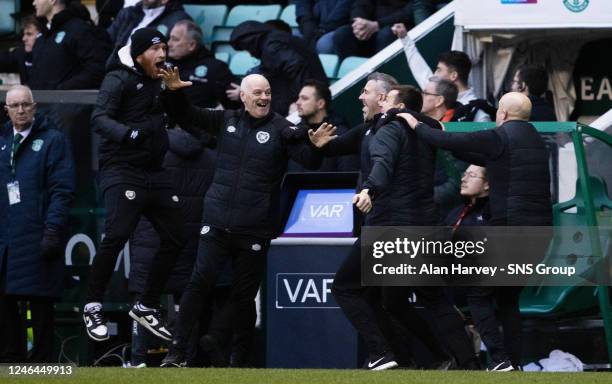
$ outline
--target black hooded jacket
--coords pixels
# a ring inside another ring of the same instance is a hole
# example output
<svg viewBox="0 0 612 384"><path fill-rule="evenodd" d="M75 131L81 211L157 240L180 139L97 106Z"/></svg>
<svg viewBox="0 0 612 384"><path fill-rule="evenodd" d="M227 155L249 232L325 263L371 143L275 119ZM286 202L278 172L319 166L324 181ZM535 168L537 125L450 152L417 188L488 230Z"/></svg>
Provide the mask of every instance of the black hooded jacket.
<svg viewBox="0 0 612 384"><path fill-rule="evenodd" d="M179 60L174 60L169 57L167 61L179 68L180 78L185 81L190 81L194 84L184 90L190 101L197 106L207 108L214 108L219 102L226 108L231 107L231 102L227 97L225 92L229 87L231 82L239 83L235 76L231 73L227 65L223 62L215 58L212 52L202 45L199 49L192 54Z"/></svg>
<svg viewBox="0 0 612 384"><path fill-rule="evenodd" d="M183 216L186 244L178 257L164 291L170 293L182 293L185 288L190 277L197 252L203 205L203 197L210 185L215 168L216 152L207 147L211 144L204 139L199 139L180 129L168 130L169 148L163 163L166 174L171 181L180 200ZM130 257L131 263L128 287L130 292L143 293L150 265L159 246L159 237L150 223L146 218L142 218L130 240Z"/></svg>
<svg viewBox="0 0 612 384"><path fill-rule="evenodd" d="M69 9L65 9L54 16L51 23L50 29L36 39L32 52L32 65L29 75L28 85L33 89L51 90L56 89L97 89L104 77L105 62L111 50L110 42L105 32L101 29L93 26L74 13Z"/></svg>
<svg viewBox="0 0 612 384"><path fill-rule="evenodd" d="M361 172L362 182L358 190L368 188L373 200L372 209L365 218L365 225L434 225L439 221L433 199L433 185L436 153L434 148L418 139L396 115L400 110L391 110L384 114L376 115L374 119L331 141L323 150L326 155L361 152ZM423 115L417 114L422 119L434 124L436 122Z"/></svg>
<svg viewBox="0 0 612 384"><path fill-rule="evenodd" d="M290 158L299 162L311 170L320 166L323 156L307 142L306 135L281 116L273 112L260 119L252 118L245 110L210 110L192 106L182 92L164 92L163 100L170 117L184 127L196 127L216 138L218 155L216 167L212 183L205 196L203 214L207 225L229 232L243 234L268 239L276 237L280 231L280 186Z"/></svg>
<svg viewBox="0 0 612 384"><path fill-rule="evenodd" d="M115 174L126 172L137 175L143 171L158 171L162 169L162 161L168 148L167 119L159 99L162 88L161 80L148 77L139 70L128 55L123 55L124 63L110 69L101 86L91 120L94 131L102 137L99 147L99 158L100 168L108 177L102 178L103 188L117 180ZM145 135L145 141L138 145L130 144L126 140L129 130L133 128L141 130L141 134Z"/></svg>
<svg viewBox="0 0 612 384"><path fill-rule="evenodd" d="M439 148L453 151L454 156L475 165L486 167L490 189L489 195L491 216L490 225L505 226L547 226L552 224L552 210L548 155L544 142L533 125L525 121L513 120L504 123L495 129L469 133L448 133L429 128L427 124L417 124L416 129L417 136L426 142Z"/></svg>
<svg viewBox="0 0 612 384"><path fill-rule="evenodd" d="M290 104L296 101L303 84L307 79L316 79L328 85L328 81L320 61L316 52L301 39L284 32L275 30L265 24L254 21L247 21L237 26L232 32L230 42L235 49L249 51L251 55L261 60L259 71L270 82L273 96L272 101L272 109L283 116L287 114Z"/></svg>

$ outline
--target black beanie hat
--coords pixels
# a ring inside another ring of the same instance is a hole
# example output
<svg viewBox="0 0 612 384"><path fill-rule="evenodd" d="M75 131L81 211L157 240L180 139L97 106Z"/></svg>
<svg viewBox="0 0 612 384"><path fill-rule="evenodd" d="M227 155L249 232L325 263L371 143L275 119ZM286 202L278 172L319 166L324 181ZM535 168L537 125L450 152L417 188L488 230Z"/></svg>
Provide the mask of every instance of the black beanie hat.
<svg viewBox="0 0 612 384"><path fill-rule="evenodd" d="M130 55L135 58L144 52L153 45L161 43L167 43L166 37L161 32L154 28L142 28L137 30L132 34L131 39Z"/></svg>

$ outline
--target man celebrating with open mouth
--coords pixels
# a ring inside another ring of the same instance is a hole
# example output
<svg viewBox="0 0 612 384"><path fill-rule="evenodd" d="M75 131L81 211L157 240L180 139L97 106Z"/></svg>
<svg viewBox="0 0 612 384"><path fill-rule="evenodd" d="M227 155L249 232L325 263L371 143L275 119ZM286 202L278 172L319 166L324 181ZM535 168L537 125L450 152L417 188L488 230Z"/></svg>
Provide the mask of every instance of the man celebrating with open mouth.
<svg viewBox="0 0 612 384"><path fill-rule="evenodd" d="M130 46L123 47L118 53L121 64L108 72L101 86L92 120L93 128L102 137L99 148L100 168L100 185L106 210L104 237L99 245L92 267L87 297L83 317L89 337L97 341L109 339L108 330L102 312L102 301L106 287L111 277L118 255L139 221L141 215L145 215L153 225L160 238L160 246L151 265L144 292L129 314L133 318L155 335L166 340L171 340L172 336L165 326L158 309L159 297L184 242L180 210L181 204L168 177L163 173L162 162L168 148L167 119L159 99L162 88L160 73L165 64L167 45L163 34L152 28L142 28L133 33Z"/></svg>

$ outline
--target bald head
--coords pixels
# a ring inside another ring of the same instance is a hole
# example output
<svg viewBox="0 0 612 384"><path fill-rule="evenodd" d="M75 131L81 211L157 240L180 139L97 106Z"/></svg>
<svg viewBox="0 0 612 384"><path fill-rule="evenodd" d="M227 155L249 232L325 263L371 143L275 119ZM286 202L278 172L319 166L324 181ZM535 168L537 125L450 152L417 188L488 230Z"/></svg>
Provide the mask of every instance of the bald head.
<svg viewBox="0 0 612 384"><path fill-rule="evenodd" d="M36 105L33 101L33 97L30 88L20 85L12 87L7 93L6 98L6 104L5 108L14 127L19 132L28 129L32 124L36 110Z"/></svg>
<svg viewBox="0 0 612 384"><path fill-rule="evenodd" d="M240 98L244 105L246 111L253 117L258 119L267 116L270 111L271 99L271 88L269 82L264 76L257 74L253 74L245 77L242 81L240 87Z"/></svg>
<svg viewBox="0 0 612 384"><path fill-rule="evenodd" d="M532 108L532 103L526 95L518 92L509 92L500 99L498 111L496 117L496 122L498 126L509 120L519 120L528 121L530 117Z"/></svg>

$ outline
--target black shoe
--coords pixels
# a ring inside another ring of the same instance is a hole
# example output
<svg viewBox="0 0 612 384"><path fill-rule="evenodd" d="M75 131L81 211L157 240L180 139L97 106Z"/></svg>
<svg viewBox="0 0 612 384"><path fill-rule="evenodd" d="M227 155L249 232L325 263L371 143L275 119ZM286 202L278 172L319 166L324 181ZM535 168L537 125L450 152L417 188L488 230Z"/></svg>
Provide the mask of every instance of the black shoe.
<svg viewBox="0 0 612 384"><path fill-rule="evenodd" d="M104 341L109 339L108 329L106 325L106 321L102 313L102 309L101 305L96 305L88 311L83 310L83 319L86 326L86 332L90 338L96 341Z"/></svg>
<svg viewBox="0 0 612 384"><path fill-rule="evenodd" d="M487 367L487 371L492 372L496 371L503 372L514 371L514 368L512 364L509 360L505 360L503 361L494 361Z"/></svg>
<svg viewBox="0 0 612 384"><path fill-rule="evenodd" d="M200 340L199 344L203 351L206 352L212 366L215 367L225 367L229 366L229 356L226 356L223 349L219 344L216 338L209 334L205 334Z"/></svg>
<svg viewBox="0 0 612 384"><path fill-rule="evenodd" d="M162 361L160 367L167 368L181 368L186 367L186 360L184 354L175 350L176 349L171 348L167 355Z"/></svg>
<svg viewBox="0 0 612 384"><path fill-rule="evenodd" d="M167 329L162 318L159 310L146 307L139 303L136 303L128 314L141 325L158 337L168 341L172 341L172 334Z"/></svg>
<svg viewBox="0 0 612 384"><path fill-rule="evenodd" d="M366 369L374 371L390 369L398 367L398 363L395 360L393 353L387 352L387 353L375 357L371 357L369 361L367 362Z"/></svg>

